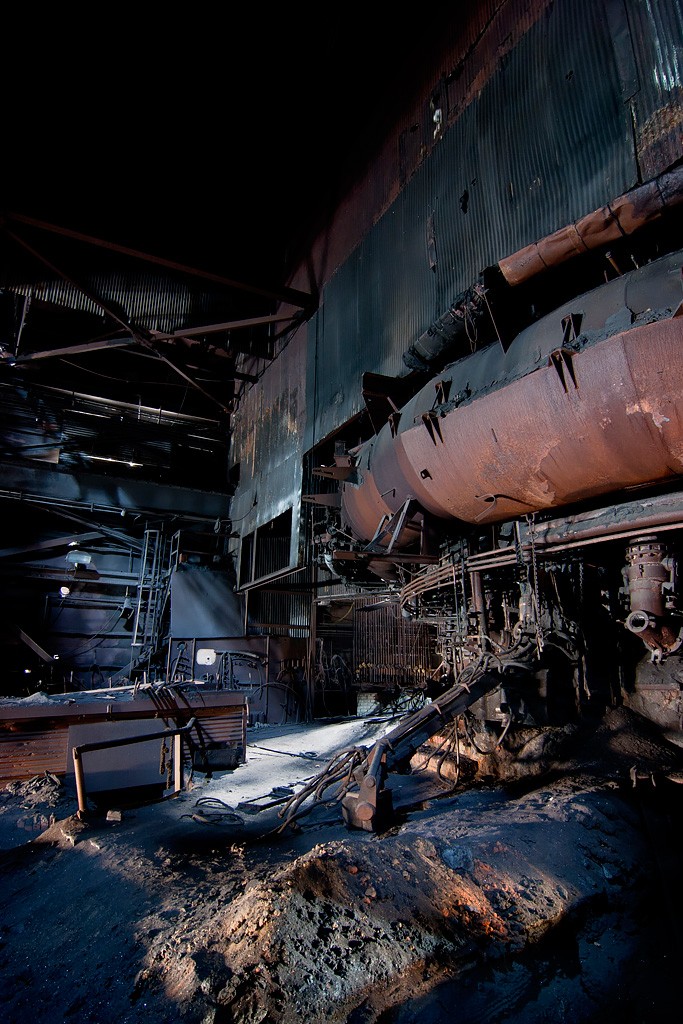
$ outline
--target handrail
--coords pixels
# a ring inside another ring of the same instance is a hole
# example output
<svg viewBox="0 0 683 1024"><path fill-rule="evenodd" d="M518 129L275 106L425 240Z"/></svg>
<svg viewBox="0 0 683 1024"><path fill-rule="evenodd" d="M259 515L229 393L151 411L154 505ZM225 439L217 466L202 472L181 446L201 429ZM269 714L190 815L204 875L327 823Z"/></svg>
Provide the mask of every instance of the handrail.
<svg viewBox="0 0 683 1024"><path fill-rule="evenodd" d="M72 748L72 753L76 783L78 802L78 808L77 817L82 818L87 817L86 793L85 780L82 758L83 754L92 751L105 749L185 734L191 730L196 725L196 717L193 717L185 726L174 729L131 737L126 737L104 741L99 741L82 744Z"/></svg>

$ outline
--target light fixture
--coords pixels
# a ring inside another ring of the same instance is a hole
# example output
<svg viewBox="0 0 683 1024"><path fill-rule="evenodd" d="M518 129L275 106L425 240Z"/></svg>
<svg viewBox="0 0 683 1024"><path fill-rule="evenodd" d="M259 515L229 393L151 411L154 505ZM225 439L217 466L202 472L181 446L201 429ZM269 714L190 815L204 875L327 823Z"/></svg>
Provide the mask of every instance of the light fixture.
<svg viewBox="0 0 683 1024"><path fill-rule="evenodd" d="M68 551L66 555L67 571L68 578L73 580L94 581L100 578L91 553L76 548Z"/></svg>
<svg viewBox="0 0 683 1024"><path fill-rule="evenodd" d="M130 467L143 467L144 464L129 460L123 459L118 459L110 457L99 456L83 453L85 457L93 460L126 465Z"/></svg>
<svg viewBox="0 0 683 1024"><path fill-rule="evenodd" d="M66 561L76 566L88 566L92 561L92 556L90 553L83 551L78 550L74 551L69 551L66 556Z"/></svg>
<svg viewBox="0 0 683 1024"><path fill-rule="evenodd" d="M70 593L70 589L68 586L64 585L62 587L61 585L59 592L61 597L63 598L67 597Z"/></svg>

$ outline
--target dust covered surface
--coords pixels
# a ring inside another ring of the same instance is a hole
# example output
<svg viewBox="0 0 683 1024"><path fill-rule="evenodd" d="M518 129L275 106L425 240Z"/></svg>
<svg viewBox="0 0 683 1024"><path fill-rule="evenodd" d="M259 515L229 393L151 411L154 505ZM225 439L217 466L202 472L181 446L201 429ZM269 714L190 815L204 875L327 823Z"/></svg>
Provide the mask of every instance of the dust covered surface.
<svg viewBox="0 0 683 1024"><path fill-rule="evenodd" d="M631 1024L668 1020L678 1005L676 966L680 953L680 867L681 751L659 743L638 720L617 710L595 729L551 737L554 771L474 781L454 789L433 778L430 797L410 802L411 776L401 777L402 811L383 833L367 833L345 828L338 804L317 807L294 828L279 832L276 806L256 814L198 812L198 796L212 789L200 786L167 803L124 810L120 821L97 817L82 822L54 781L24 783L0 794L0 829L11 811L17 839L2 845L0 995L7 1024L34 1019L50 1024L68 1021L215 1024L310 1021L356 1024L436 1024L457 1019L522 1024L602 1021L614 1017ZM46 827L26 842L20 822L44 816ZM304 761L289 770L308 774Z"/></svg>

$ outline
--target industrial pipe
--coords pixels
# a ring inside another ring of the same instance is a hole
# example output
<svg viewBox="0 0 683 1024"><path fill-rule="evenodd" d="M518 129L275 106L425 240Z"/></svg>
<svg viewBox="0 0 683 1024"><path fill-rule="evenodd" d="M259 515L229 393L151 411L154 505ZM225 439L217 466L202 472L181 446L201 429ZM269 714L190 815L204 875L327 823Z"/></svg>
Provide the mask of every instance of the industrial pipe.
<svg viewBox="0 0 683 1024"><path fill-rule="evenodd" d="M391 519L412 501L400 535L390 537L394 551L411 545L424 512L442 520L490 523L571 504L622 489L665 481L683 473L683 359L683 318L674 315L680 306L682 253L678 251L580 297L520 333L506 351L495 343L450 365L418 392L377 434L353 451L351 475L341 483L341 523L360 543L370 543L382 521ZM578 329L571 341L562 342L569 321Z"/></svg>

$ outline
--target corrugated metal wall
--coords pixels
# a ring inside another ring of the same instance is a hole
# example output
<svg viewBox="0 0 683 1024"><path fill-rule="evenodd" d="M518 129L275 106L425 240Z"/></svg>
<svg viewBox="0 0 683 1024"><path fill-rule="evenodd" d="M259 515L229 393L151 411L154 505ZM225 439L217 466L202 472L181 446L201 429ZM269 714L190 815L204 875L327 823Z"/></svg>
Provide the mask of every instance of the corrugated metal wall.
<svg viewBox="0 0 683 1024"><path fill-rule="evenodd" d="M435 179L439 182L441 232L446 247L440 276L445 285L449 274L454 276L457 290L470 284L481 270L496 263L501 257L595 209L637 182L629 112L623 103L609 34L601 6L584 2L557 5L529 31L435 153ZM449 168L458 167L456 187L447 187ZM467 213L463 213L462 197L467 189ZM449 299L447 287L441 300Z"/></svg>
<svg viewBox="0 0 683 1024"><path fill-rule="evenodd" d="M439 315L438 282L427 266L427 232L425 211L429 209L429 198L416 181L406 190L336 275L324 294L324 304L309 328L309 338L316 337L315 391L315 421L307 432L307 448L326 436L364 408L361 393L362 374L368 370L393 376L406 372L401 357L408 343Z"/></svg>
<svg viewBox="0 0 683 1024"><path fill-rule="evenodd" d="M634 186L638 178L630 110L624 100L610 30L603 5L582 1L556 4L528 31L456 123L447 132L388 211L324 290L324 303L310 336L316 339L317 383L315 437L324 437L362 409L361 378L365 370L397 375L405 372L402 354L480 273L506 255L580 217ZM432 228L437 265L430 269L428 234Z"/></svg>
<svg viewBox="0 0 683 1024"><path fill-rule="evenodd" d="M287 564L296 565L299 545L299 518L304 446L304 430L309 418L306 380L308 360L306 331L301 331L281 356L271 365L258 386L250 389L241 397L234 423L232 457L239 470L239 486L231 505L231 518L241 536L245 537L291 509L293 526L290 551Z"/></svg>
<svg viewBox="0 0 683 1024"><path fill-rule="evenodd" d="M683 6L679 0L629 0L626 4L634 54L633 97L632 101L639 162L643 179L654 177L674 161L680 160L683 150L683 135L681 128L683 109ZM625 43L626 55L630 57Z"/></svg>
<svg viewBox="0 0 683 1024"><path fill-rule="evenodd" d="M669 166L681 153L678 115L682 23L680 0L559 0L554 3L529 5L515 2L501 6L493 17L505 20L516 41L500 41L501 24L485 27L473 50L462 57L462 104L458 94L456 68L434 67L434 86L440 82L450 108L460 113L412 174L407 174L405 187L323 288L321 310L268 371L261 386L249 395L248 411L253 482L243 477L234 515L254 519L248 507L250 488L270 504L257 510L260 523L269 520L291 503L296 523L296 491L301 483L301 456L364 410L360 381L365 370L396 376L406 372L402 354L489 265L592 211ZM487 64L480 89L474 88L472 74L479 58ZM306 402L296 387L301 378L306 379ZM397 138L395 177L402 179ZM359 210L372 191L354 196ZM426 92L423 115L429 115Z"/></svg>

